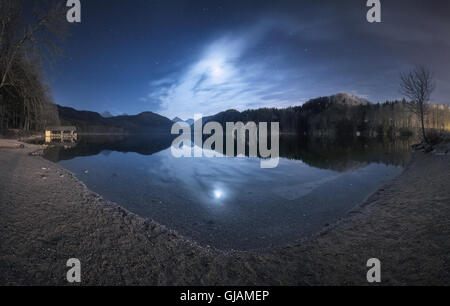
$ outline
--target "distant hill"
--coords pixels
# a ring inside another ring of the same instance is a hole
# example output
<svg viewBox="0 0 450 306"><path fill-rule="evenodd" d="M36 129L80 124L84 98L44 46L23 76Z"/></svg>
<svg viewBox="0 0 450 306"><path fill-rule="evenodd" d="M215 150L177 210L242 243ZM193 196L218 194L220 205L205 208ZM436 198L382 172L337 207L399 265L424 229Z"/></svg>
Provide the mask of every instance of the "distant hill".
<svg viewBox="0 0 450 306"><path fill-rule="evenodd" d="M280 109L274 108L262 108L254 110L248 110L241 112L231 109L202 119L204 125L209 121L215 121L221 123L225 128L225 123L241 121L245 123L250 121L257 122L279 122L280 132L285 133L324 137L345 137L358 135L370 137L386 135L394 136L416 134L421 125L416 116L410 112L407 101L387 101L383 103L372 103L366 99L347 93L340 93L335 95L311 99L302 105ZM435 106L431 108L426 124L426 128L450 130L450 108L445 106Z"/></svg>
<svg viewBox="0 0 450 306"><path fill-rule="evenodd" d="M411 113L407 101L387 101L383 103L371 103L367 99L346 93L340 93L335 95L311 99L302 105L280 109L274 108L264 108L248 110L241 112L233 109L224 111L214 115L203 118L203 124L212 121L220 122L225 128L226 122L279 122L280 133L298 134L311 136L328 137L353 136L357 135L369 137L387 135L393 136L414 134L420 129L420 123L415 115ZM184 121L177 116L172 120L160 115L150 112L146 112L136 115L124 115L107 118L95 112L80 111L67 107L58 106L58 112L62 125L76 125L81 132L88 133L170 133L173 122ZM431 107L425 127L433 129L441 129L450 130L450 108L446 106L439 106L435 105ZM191 125L195 122L191 119L185 121Z"/></svg>
<svg viewBox="0 0 450 306"><path fill-rule="evenodd" d="M108 111L106 111L101 114L103 116L101 117L108 118L115 117Z"/></svg>
<svg viewBox="0 0 450 306"><path fill-rule="evenodd" d="M169 119L160 115L150 112L144 112L137 115L124 115L106 118L96 112L86 111L79 111L73 108L60 106L57 106L61 124L66 125L73 125L77 127L80 132L89 133L169 133L173 122Z"/></svg>
<svg viewBox="0 0 450 306"><path fill-rule="evenodd" d="M194 121L193 119L183 120L178 117L176 117L171 120L176 123L177 122L185 122L189 124L190 125L191 125L195 122Z"/></svg>
<svg viewBox="0 0 450 306"><path fill-rule="evenodd" d="M324 97L310 100L306 104L310 103L314 103L318 100L328 100L328 103L333 104L337 104L349 106L366 105L371 104L371 102L366 99L352 94L346 93L339 93L328 97Z"/></svg>
<svg viewBox="0 0 450 306"><path fill-rule="evenodd" d="M339 93L331 96L317 98L309 100L301 106L290 107L282 109L270 108L262 108L254 110L247 110L242 112L232 109L221 112L212 116L206 117L203 118L203 122L214 121L220 122L253 121L259 122L264 121L268 122L273 121L279 121L285 112L293 114L310 110L314 110L314 113L318 113L333 106L351 107L355 106L368 105L372 102L358 96L346 93Z"/></svg>

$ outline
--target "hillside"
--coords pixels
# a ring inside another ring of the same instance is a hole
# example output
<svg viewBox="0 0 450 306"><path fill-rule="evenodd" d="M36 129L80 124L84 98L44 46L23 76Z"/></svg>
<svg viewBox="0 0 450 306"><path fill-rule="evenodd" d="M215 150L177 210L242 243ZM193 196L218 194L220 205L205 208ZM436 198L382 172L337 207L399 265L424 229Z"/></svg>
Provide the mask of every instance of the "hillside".
<svg viewBox="0 0 450 306"><path fill-rule="evenodd" d="M312 99L300 106L291 107L282 109L270 108L264 108L240 112L236 110L228 110L202 119L204 124L210 121L216 121L225 126L225 122L247 121L260 122L279 122L281 133L295 133L304 135L324 137L345 137L357 135L370 137L381 136L395 136L415 134L420 127L417 117L411 112L406 101L387 101L383 103L372 103L365 99L357 96L345 93L341 93L331 96ZM446 106L431 105L426 122L426 128L450 130L450 108Z"/></svg>
<svg viewBox="0 0 450 306"><path fill-rule="evenodd" d="M165 117L151 112L144 112L137 115L125 115L105 118L98 113L89 111L79 111L69 107L58 106L58 111L61 123L65 125L73 125L77 127L80 132L85 133L169 133L172 125L172 121Z"/></svg>
<svg viewBox="0 0 450 306"><path fill-rule="evenodd" d="M312 99L300 106L290 107L282 109L270 108L262 108L240 112L234 109L228 110L203 118L203 124L212 121L220 122L224 127L226 122L280 122L280 132L284 133L323 137L345 137L358 135L370 137L381 136L395 136L415 134L421 126L417 118L411 112L406 101L387 101L383 103L373 103L363 98L346 93L341 93L331 96ZM80 111L67 107L57 106L61 124L77 126L80 131L86 133L169 133L174 122L183 121L177 117L172 120L151 112L146 112L136 115L124 115L106 118L98 113L87 111ZM446 106L431 105L426 121L425 127L429 129L450 130L450 108ZM185 122L193 123L192 119Z"/></svg>
<svg viewBox="0 0 450 306"><path fill-rule="evenodd" d="M191 125L195 122L194 121L193 119L183 120L180 118L178 117L176 117L171 120L176 123L177 122L184 122L190 125Z"/></svg>

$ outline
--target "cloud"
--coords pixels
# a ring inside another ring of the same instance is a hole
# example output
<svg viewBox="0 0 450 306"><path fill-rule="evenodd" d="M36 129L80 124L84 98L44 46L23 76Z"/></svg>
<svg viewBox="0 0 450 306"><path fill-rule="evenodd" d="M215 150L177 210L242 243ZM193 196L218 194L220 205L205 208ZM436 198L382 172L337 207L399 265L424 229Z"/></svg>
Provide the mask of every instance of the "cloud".
<svg viewBox="0 0 450 306"><path fill-rule="evenodd" d="M146 101L158 100L161 113L169 117L179 116L185 119L192 118L195 113L210 115L228 109L244 110L250 108L266 106L281 106L295 103L292 97L293 88L289 88L291 82L294 78L290 70L282 65L281 59L274 56L260 56L257 51L264 41L264 37L270 29L267 25L259 25L240 34L231 34L225 35L207 44L197 60L189 64L176 76L167 76L151 82L151 93L142 99Z"/></svg>
<svg viewBox="0 0 450 306"><path fill-rule="evenodd" d="M238 30L229 27L229 32L206 43L197 58L180 56L181 67L150 82L150 93L141 100L158 106L158 111L168 117L192 118L194 114L201 113L206 116L229 109L241 110L263 107L283 107L300 104L311 98L343 92L350 92L367 98L374 102L398 98L398 74L411 64L423 61L425 56L428 64L436 73L439 89L435 96L437 101L443 101L450 89L445 82L448 77L448 69L442 62L442 56L448 48L448 39L444 44L442 36L430 35L444 25L448 25L447 19L443 18L426 23L426 27L419 23L417 31L408 31L408 26L416 21L409 21L408 16L393 8L386 10L385 19L390 21L377 26L367 23L364 17L365 8L350 10L353 5L342 7L339 2L336 13L331 9L306 12L294 17L283 14L269 13L262 18L253 21L247 28Z"/></svg>

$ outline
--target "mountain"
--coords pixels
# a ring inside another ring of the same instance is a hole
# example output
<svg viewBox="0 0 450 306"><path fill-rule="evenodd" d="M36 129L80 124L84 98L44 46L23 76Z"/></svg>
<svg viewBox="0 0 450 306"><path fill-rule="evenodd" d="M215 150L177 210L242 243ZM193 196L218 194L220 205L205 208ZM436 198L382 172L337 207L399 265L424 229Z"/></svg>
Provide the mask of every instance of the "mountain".
<svg viewBox="0 0 450 306"><path fill-rule="evenodd" d="M371 102L364 98L359 97L348 93L339 93L334 95L322 97L315 98L308 101L303 104L302 107L304 110L312 109L317 111L326 109L332 106L339 106L350 107L354 106L367 105L371 104Z"/></svg>
<svg viewBox="0 0 450 306"><path fill-rule="evenodd" d="M117 126L123 127L126 131L137 133L143 132L143 133L156 131L161 132L166 132L170 133L171 128L173 124L171 120L165 117L155 113L151 112L144 112L137 115L125 115L113 117L107 119L107 123L112 125Z"/></svg>
<svg viewBox="0 0 450 306"><path fill-rule="evenodd" d="M212 121L219 122L224 128L227 122L279 122L280 132L284 133L323 137L336 137L365 136L370 137L387 135L392 136L416 134L420 127L420 123L411 112L407 101L387 101L383 103L371 103L367 99L346 93L340 93L334 95L312 99L300 106L295 106L281 109L273 108L264 108L242 111L231 109L203 118L203 124ZM145 112L134 116L124 115L106 118L95 112L83 111L78 111L73 108L58 106L58 112L62 125L76 125L81 132L88 133L165 133L169 134L173 123L184 120L177 117L172 120L151 112ZM446 106L440 106L434 105L431 109L425 128L450 130L450 108ZM194 123L192 119L185 121L190 124Z"/></svg>
<svg viewBox="0 0 450 306"><path fill-rule="evenodd" d="M103 116L101 117L108 118L115 117L108 111L106 111L101 114Z"/></svg>
<svg viewBox="0 0 450 306"><path fill-rule="evenodd" d="M57 106L61 124L66 125L73 125L77 127L80 132L89 133L170 133L173 122L169 119L160 115L150 112L144 112L137 115L124 115L106 118L96 112L86 111L79 111L69 107L64 107L59 105Z"/></svg>
<svg viewBox="0 0 450 306"><path fill-rule="evenodd" d="M176 117L171 120L176 123L177 122L185 122L189 124L190 125L191 125L195 122L194 121L193 119L183 120L178 117Z"/></svg>
<svg viewBox="0 0 450 306"><path fill-rule="evenodd" d="M347 120L351 120L353 112L362 107L367 108L374 105L367 100L358 96L346 93L339 93L334 95L312 99L299 106L295 106L281 109L275 108L263 108L252 110L247 110L242 112L232 109L207 117L203 117L203 124L212 121L219 122L224 127L227 122L235 122L240 121L245 123L251 121L258 123L261 122L279 122L280 132L292 134L334 136L337 134L351 133L358 128L347 126ZM353 117L353 122L355 125L361 121Z"/></svg>
<svg viewBox="0 0 450 306"><path fill-rule="evenodd" d="M340 93L327 97L329 99L329 103L334 104L338 104L350 106L365 105L367 105L371 103L371 102L366 99L352 94L346 93ZM313 101L315 100L310 100Z"/></svg>
<svg viewBox="0 0 450 306"><path fill-rule="evenodd" d="M387 101L383 103L371 103L367 99L346 93L340 93L334 95L312 99L300 106L295 106L281 109L273 108L263 108L241 112L232 109L207 117L203 117L203 125L212 120L218 122L224 127L226 122L278 122L281 133L335 138L361 136L371 137L380 136L395 136L416 134L420 127L420 123L411 111L407 101ZM430 119L426 124L426 128L450 130L450 108L445 106L434 106L432 110Z"/></svg>
<svg viewBox="0 0 450 306"><path fill-rule="evenodd" d="M259 122L264 121L268 122L273 121L280 121L280 117L286 112L295 113L302 113L305 111L312 110L316 114L333 106L340 107L351 107L371 104L371 102L363 98L347 93L339 93L334 95L312 99L306 102L301 106L288 107L284 109L268 108L262 108L254 110L248 110L241 112L234 109L227 110L211 116L203 118L203 122L214 121L221 122L252 121Z"/></svg>

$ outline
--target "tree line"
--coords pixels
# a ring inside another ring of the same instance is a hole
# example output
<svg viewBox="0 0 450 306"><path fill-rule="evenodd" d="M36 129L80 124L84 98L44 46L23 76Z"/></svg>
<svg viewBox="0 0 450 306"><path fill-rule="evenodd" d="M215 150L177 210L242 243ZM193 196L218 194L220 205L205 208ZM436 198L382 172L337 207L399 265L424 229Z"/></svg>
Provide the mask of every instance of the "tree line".
<svg viewBox="0 0 450 306"><path fill-rule="evenodd" d="M43 58L54 58L60 51L56 45L64 36L66 32L66 26L64 20L64 12L62 4L49 1L11 0L0 0L0 131L15 129L27 131L42 131L46 125L58 124L58 113L44 76L44 65L49 63Z"/></svg>
<svg viewBox="0 0 450 306"><path fill-rule="evenodd" d="M334 96L312 99L303 105L281 109L271 108L265 108L240 112L233 110L229 110L210 117L204 118L203 122L214 121L221 123L241 121L246 122L250 121L257 122L280 122L280 132L286 134L300 134L308 136L333 138L337 137L362 136L370 137L385 136L395 137L400 136L421 135L422 119L411 109L415 104L405 100L387 101L383 103L370 103L366 101L354 100L354 96L343 94ZM429 105L423 118L423 125L425 129L442 130L450 131L450 107L442 105Z"/></svg>

